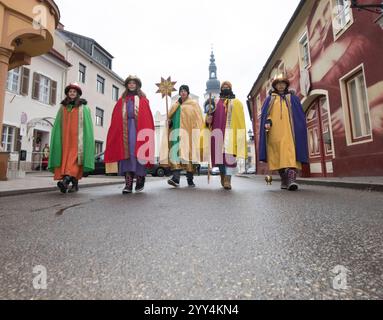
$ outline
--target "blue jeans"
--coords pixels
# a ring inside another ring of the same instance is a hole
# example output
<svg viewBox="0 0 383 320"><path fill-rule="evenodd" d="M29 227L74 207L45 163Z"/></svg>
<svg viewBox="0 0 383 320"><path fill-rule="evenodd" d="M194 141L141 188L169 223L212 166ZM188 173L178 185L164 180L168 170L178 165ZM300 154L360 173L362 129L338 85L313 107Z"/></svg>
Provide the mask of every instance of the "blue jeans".
<svg viewBox="0 0 383 320"><path fill-rule="evenodd" d="M237 168L233 168L227 167L224 165L220 165L218 166L220 171L221 175L227 176L231 176L235 174L237 170Z"/></svg>

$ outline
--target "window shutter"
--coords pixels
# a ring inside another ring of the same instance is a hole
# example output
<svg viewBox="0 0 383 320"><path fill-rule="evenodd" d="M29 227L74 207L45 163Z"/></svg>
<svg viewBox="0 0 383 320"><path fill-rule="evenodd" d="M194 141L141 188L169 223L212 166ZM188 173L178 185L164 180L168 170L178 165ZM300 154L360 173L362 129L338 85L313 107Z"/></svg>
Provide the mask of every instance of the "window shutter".
<svg viewBox="0 0 383 320"><path fill-rule="evenodd" d="M28 96L29 92L29 84L30 70L27 68L23 67L22 69L21 76L21 95L26 96Z"/></svg>
<svg viewBox="0 0 383 320"><path fill-rule="evenodd" d="M51 82L50 99L50 104L54 106L55 104L56 106L57 98L57 82L52 80Z"/></svg>
<svg viewBox="0 0 383 320"><path fill-rule="evenodd" d="M21 149L20 131L20 129L19 128L15 128L14 133L14 150L15 152L19 152Z"/></svg>
<svg viewBox="0 0 383 320"><path fill-rule="evenodd" d="M39 100L40 81L40 75L38 73L34 73L33 78L32 99Z"/></svg>

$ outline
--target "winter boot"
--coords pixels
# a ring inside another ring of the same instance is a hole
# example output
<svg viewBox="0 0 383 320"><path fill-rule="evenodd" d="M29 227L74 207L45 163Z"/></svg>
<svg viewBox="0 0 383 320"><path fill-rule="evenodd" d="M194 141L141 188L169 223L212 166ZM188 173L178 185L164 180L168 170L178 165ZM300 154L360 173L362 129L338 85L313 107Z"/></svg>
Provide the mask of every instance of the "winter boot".
<svg viewBox="0 0 383 320"><path fill-rule="evenodd" d="M144 190L145 184L145 177L138 176L137 179L135 191L138 192L140 192Z"/></svg>
<svg viewBox="0 0 383 320"><path fill-rule="evenodd" d="M279 173L281 178L281 189L283 190L287 190L288 188L288 179L287 170L285 169L281 169L280 171L279 169Z"/></svg>
<svg viewBox="0 0 383 320"><path fill-rule="evenodd" d="M78 181L75 177L71 177L72 187L67 191L70 193L75 193L79 191Z"/></svg>
<svg viewBox="0 0 383 320"><path fill-rule="evenodd" d="M62 193L66 194L68 191L68 187L71 181L71 178L69 176L65 176L61 182L60 180L57 184L58 187Z"/></svg>
<svg viewBox="0 0 383 320"><path fill-rule="evenodd" d="M123 191L124 196L126 194L131 194L133 191L133 187L134 179L132 175L128 174L127 173L125 178L126 182L126 185Z"/></svg>
<svg viewBox="0 0 383 320"><path fill-rule="evenodd" d="M224 189L227 190L232 190L231 181L232 177L230 176L225 176L224 179Z"/></svg>
<svg viewBox="0 0 383 320"><path fill-rule="evenodd" d="M295 169L288 169L287 172L287 189L290 191L297 191L298 189L298 184L296 183L297 173Z"/></svg>

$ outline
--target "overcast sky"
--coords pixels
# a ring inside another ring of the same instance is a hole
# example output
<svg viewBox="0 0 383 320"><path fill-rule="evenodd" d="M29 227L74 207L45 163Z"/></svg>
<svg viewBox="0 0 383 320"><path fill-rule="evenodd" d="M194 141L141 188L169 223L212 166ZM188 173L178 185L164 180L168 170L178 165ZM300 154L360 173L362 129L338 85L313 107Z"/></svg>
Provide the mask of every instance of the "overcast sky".
<svg viewBox="0 0 383 320"><path fill-rule="evenodd" d="M246 108L246 97L300 1L296 0L188 0L102 0L55 0L61 11L61 21L67 30L93 38L115 57L112 69L124 79L130 74L138 75L143 80L143 89L150 101L153 110L165 112L165 104L160 95L156 95L156 83L160 82L161 77L171 76L173 81L177 81L177 90L181 84L188 84L192 92L201 97L201 105L209 74L208 70L211 48L213 43L218 71L219 81L230 80L233 84L234 92Z"/></svg>

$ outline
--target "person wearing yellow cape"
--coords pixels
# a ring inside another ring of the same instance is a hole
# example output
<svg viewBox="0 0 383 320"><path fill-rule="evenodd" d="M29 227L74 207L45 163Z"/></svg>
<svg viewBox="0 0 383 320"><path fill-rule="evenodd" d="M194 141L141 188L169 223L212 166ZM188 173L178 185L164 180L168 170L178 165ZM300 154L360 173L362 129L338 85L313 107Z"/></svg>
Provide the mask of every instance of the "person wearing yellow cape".
<svg viewBox="0 0 383 320"><path fill-rule="evenodd" d="M203 134L201 143L205 162L211 161L205 157L211 158L212 166L219 167L222 187L226 190L232 190L232 176L237 173L237 159L247 159L247 149L246 128L243 104L237 99L233 92L231 82L225 81L221 87L221 91L220 98L211 101L207 101L206 104L212 105L209 109L206 119L206 127ZM208 132L206 128L209 128Z"/></svg>
<svg viewBox="0 0 383 320"><path fill-rule="evenodd" d="M193 188L195 187L194 180L195 165L199 164L200 155L199 144L200 134L203 127L203 120L202 111L197 102L190 98L190 88L186 85L181 86L179 91L180 97L178 101L174 103L168 115L169 123L169 159L173 177L168 182L168 184L176 188L180 187L181 170L186 170L188 186Z"/></svg>

